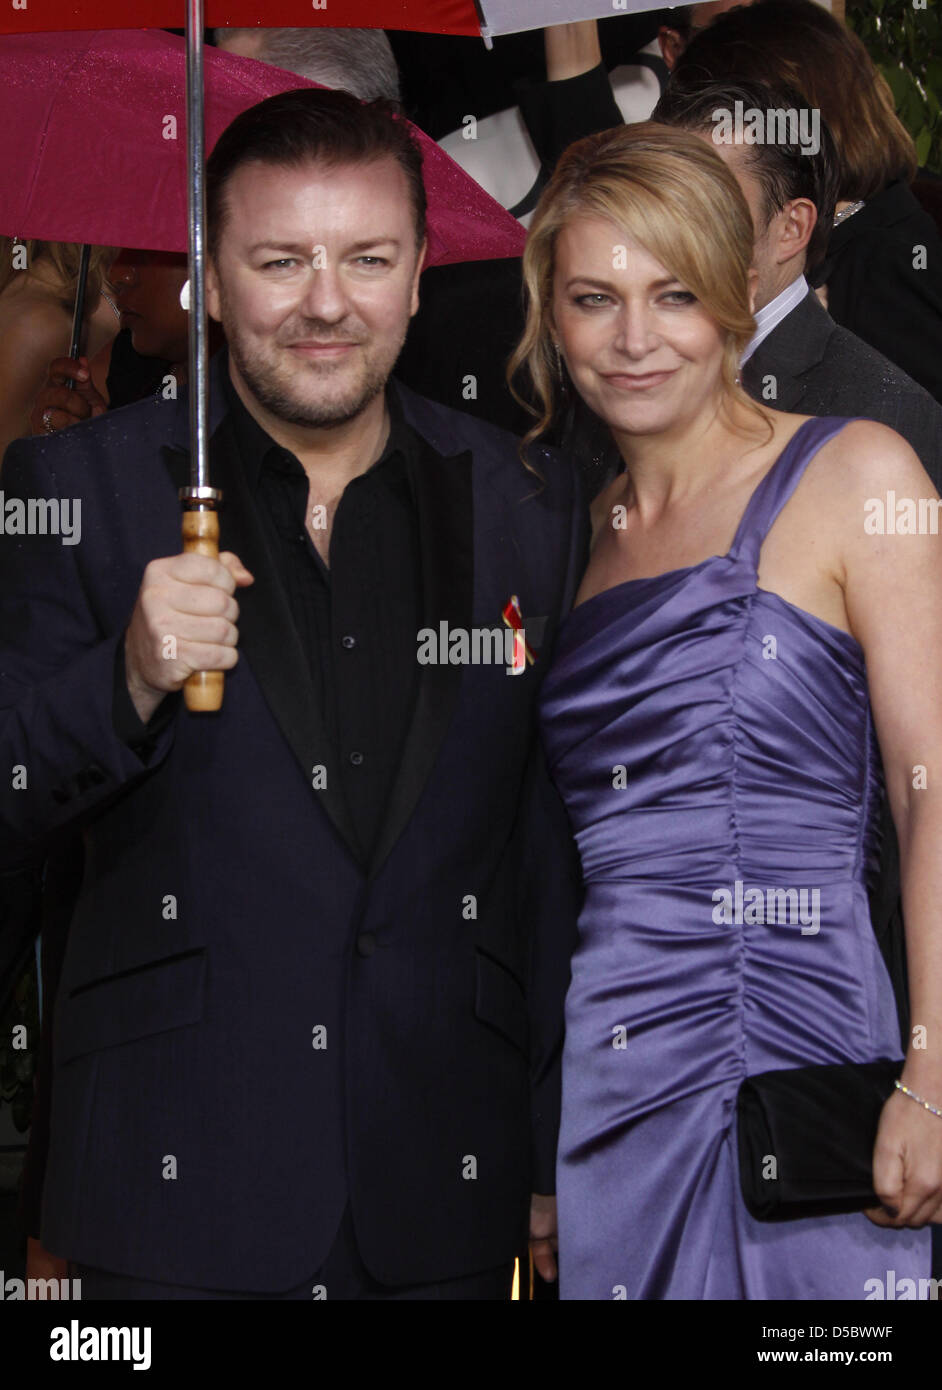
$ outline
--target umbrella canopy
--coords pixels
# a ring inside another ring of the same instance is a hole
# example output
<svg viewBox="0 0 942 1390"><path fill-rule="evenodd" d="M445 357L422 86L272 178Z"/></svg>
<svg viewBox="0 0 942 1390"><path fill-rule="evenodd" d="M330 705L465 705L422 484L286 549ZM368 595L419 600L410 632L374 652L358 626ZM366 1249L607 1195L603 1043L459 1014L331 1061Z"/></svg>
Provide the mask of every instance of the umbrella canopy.
<svg viewBox="0 0 942 1390"><path fill-rule="evenodd" d="M184 252L187 248L185 41L173 35L151 30L22 35L0 41L0 121L18 137L8 142L0 173L0 234L54 241L85 242ZM525 234L519 224L429 138L412 126L422 148L429 205L429 264L513 256L521 253ZM265 64L208 48L204 50L206 149L210 150L223 129L243 110L278 92L316 84Z"/></svg>
<svg viewBox="0 0 942 1390"><path fill-rule="evenodd" d="M569 22L662 8L648 0L476 0L408 0L309 0L267 0L261 16L259 0L205 0L205 23L212 27L257 26L380 28L457 35L500 35ZM41 7L10 8L0 19L0 33L113 28L183 27L185 0L45 0Z"/></svg>

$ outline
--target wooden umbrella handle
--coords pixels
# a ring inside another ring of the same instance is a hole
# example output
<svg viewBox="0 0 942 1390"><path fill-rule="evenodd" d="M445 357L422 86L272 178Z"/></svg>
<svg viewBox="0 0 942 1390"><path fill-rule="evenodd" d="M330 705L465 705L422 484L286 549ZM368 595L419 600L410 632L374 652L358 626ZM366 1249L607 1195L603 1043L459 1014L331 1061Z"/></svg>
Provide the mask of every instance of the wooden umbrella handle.
<svg viewBox="0 0 942 1390"><path fill-rule="evenodd" d="M185 509L182 518L183 553L198 553L218 560L219 550L219 517L215 507L204 506ZM222 670L193 672L186 681L184 687L184 698L187 709L196 712L211 712L220 710L223 702L225 676Z"/></svg>

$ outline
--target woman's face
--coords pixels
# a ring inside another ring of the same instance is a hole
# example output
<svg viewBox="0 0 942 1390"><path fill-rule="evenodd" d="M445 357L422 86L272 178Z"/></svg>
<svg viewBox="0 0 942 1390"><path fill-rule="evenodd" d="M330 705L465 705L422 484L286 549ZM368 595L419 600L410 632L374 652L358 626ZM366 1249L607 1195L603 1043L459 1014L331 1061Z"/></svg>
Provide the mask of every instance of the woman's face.
<svg viewBox="0 0 942 1390"><path fill-rule="evenodd" d="M720 391L724 333L690 292L653 257L604 218L577 217L558 236L552 303L552 320L572 382L589 407L610 426L615 436L662 433L692 423L702 411L714 409Z"/></svg>

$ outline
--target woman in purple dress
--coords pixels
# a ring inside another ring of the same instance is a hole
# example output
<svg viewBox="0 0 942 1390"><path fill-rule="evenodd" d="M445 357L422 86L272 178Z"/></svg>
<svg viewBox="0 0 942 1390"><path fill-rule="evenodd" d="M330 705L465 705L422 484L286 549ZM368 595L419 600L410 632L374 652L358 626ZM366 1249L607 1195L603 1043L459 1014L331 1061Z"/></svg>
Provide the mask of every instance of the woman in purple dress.
<svg viewBox="0 0 942 1390"><path fill-rule="evenodd" d="M543 411L533 434L548 428L560 397L573 389L609 428L626 466L593 504L593 549L573 610L562 626L542 694L542 731L551 772L569 811L587 885L567 1002L558 1187L561 1297L571 1299L867 1299L890 1287L928 1295L931 1220L942 1220L942 1118L896 1090L883 1107L874 1159L875 1210L768 1224L753 1220L740 1198L735 1133L736 1094L744 1077L767 1070L902 1055L891 984L868 919L867 881L877 862L877 815L885 781L899 837L914 1029L901 1081L942 1113L942 539L936 534L893 534L883 505L937 496L914 451L879 423L774 412L750 400L738 386L737 362L752 333L752 222L736 181L707 143L675 129L636 124L581 141L565 155L534 216L525 257L529 323L514 362L527 366ZM762 913L741 910L757 890L768 905Z"/></svg>

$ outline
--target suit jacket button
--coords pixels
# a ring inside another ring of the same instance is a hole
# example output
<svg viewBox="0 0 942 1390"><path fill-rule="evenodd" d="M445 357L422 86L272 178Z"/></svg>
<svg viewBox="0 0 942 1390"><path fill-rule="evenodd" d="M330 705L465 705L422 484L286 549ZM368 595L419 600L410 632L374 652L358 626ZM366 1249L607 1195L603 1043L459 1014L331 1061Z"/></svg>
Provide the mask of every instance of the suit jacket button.
<svg viewBox="0 0 942 1390"><path fill-rule="evenodd" d="M362 957L369 957L375 952L376 946L376 939L374 934L366 932L360 934L357 939L356 944L357 953Z"/></svg>
<svg viewBox="0 0 942 1390"><path fill-rule="evenodd" d="M74 783L78 794L82 795L92 787L100 785L106 781L106 776L97 764L93 763L74 777Z"/></svg>

